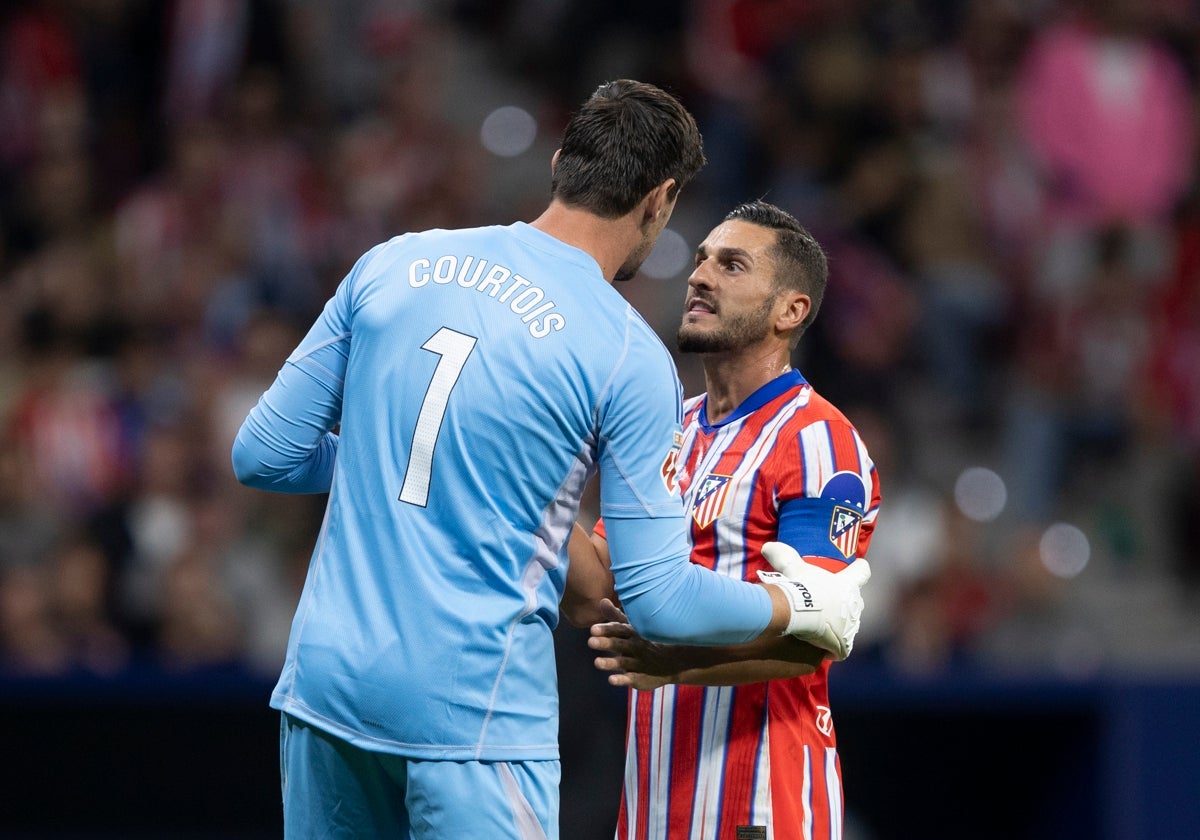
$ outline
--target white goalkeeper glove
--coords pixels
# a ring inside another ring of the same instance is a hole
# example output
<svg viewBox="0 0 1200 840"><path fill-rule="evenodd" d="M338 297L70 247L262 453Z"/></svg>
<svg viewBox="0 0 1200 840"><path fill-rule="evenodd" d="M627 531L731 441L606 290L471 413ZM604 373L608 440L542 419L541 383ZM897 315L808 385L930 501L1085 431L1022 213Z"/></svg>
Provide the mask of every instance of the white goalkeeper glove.
<svg viewBox="0 0 1200 840"><path fill-rule="evenodd" d="M776 571L757 573L761 582L779 587L783 591L792 607L792 616L783 634L793 636L829 652L835 661L843 660L850 654L859 625L863 604L860 588L870 579L870 567L865 559L857 559L840 572L834 573L804 561L794 548L782 542L768 542L763 545L762 554Z"/></svg>

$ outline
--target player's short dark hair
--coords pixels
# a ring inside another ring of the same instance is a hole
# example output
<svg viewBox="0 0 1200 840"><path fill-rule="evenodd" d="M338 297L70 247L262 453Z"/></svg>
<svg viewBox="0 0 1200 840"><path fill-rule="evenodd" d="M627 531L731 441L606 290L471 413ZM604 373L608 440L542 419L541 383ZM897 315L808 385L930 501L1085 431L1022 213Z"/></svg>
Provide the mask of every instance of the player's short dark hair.
<svg viewBox="0 0 1200 840"><path fill-rule="evenodd" d="M828 279L827 257L821 246L811 234L794 216L779 207L761 200L740 204L726 215L725 221L738 220L775 230L777 235L772 254L776 262L775 285L777 289L793 289L808 295L811 301L810 311L793 336L793 342L812 324L822 302Z"/></svg>
<svg viewBox="0 0 1200 840"><path fill-rule="evenodd" d="M674 96L650 84L621 78L601 85L572 116L566 126L552 180L552 196L566 204L581 207L604 218L617 218L629 212L653 189L671 177L676 181L671 198L706 164L701 135L691 114Z"/></svg>

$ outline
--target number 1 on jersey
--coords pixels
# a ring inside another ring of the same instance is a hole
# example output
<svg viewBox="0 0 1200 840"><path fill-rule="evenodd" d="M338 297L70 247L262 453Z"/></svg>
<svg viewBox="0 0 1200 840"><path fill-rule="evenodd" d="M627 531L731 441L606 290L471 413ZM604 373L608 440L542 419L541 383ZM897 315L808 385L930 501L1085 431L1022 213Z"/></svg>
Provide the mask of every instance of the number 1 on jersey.
<svg viewBox="0 0 1200 840"><path fill-rule="evenodd" d="M477 341L474 337L443 327L423 344L422 348L440 356L422 403L414 432L409 460L399 500L423 507L427 504L434 451L451 392L456 384L462 370Z"/></svg>

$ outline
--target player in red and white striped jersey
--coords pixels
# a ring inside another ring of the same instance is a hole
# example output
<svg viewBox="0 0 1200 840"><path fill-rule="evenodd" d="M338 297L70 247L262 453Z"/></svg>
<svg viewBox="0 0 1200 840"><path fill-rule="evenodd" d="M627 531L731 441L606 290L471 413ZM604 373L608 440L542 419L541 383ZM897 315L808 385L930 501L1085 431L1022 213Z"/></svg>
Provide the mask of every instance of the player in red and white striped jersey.
<svg viewBox="0 0 1200 840"><path fill-rule="evenodd" d="M881 500L877 472L853 425L790 367L791 350L818 310L826 279L825 258L818 244L789 214L762 201L737 207L699 246L679 336L680 351L703 353L707 392L687 402L675 476L691 516L692 562L750 581L771 568L760 552L764 543L779 541L792 547L804 560L835 572L865 555ZM647 690L630 691L625 781L616 837L620 840L830 839L842 837L843 807L840 766L827 688L830 661L824 651L789 638L738 647L700 648L660 645L641 639L627 623L617 620L594 627L590 646L612 656L597 659L597 667L613 671L609 682ZM601 561L608 559L602 521L591 538ZM596 567L583 560L576 576Z"/></svg>

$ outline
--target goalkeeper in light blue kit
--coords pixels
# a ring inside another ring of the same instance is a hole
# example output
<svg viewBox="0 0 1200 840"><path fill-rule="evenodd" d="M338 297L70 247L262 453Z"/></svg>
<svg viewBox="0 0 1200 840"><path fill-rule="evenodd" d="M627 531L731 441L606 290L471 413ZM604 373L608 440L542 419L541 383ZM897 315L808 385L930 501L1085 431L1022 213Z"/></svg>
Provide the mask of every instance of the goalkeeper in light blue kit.
<svg viewBox="0 0 1200 840"><path fill-rule="evenodd" d="M558 702L552 636L565 583L569 539L585 483L597 470L617 592L632 624L647 638L703 644L736 643L784 631L845 652L857 626L857 588L813 578L764 586L735 580L691 564L673 463L681 426L681 390L670 356L653 332L610 284L633 276L671 216L678 193L704 163L701 139L691 116L672 96L650 85L621 79L601 86L571 118L553 162L551 202L532 224L407 233L363 254L243 424L233 445L233 470L244 484L278 492L330 494L271 706L281 711L281 768L285 837L554 838L558 836Z"/></svg>

